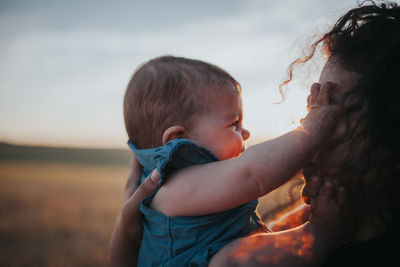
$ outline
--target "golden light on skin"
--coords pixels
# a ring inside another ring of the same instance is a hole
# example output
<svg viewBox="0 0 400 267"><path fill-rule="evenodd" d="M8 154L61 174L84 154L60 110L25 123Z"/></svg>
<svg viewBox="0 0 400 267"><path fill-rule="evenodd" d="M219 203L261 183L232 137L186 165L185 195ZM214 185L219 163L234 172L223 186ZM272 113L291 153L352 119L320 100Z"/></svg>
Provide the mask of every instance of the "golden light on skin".
<svg viewBox="0 0 400 267"><path fill-rule="evenodd" d="M285 230L296 227L301 225L305 222L309 220L310 215L307 203L306 204L300 199L282 211L275 214L274 217L267 222L268 227L275 232Z"/></svg>
<svg viewBox="0 0 400 267"><path fill-rule="evenodd" d="M306 257L310 254L310 250L314 243L314 236L310 233L304 233L300 235L290 235L269 233L270 238L264 238L264 234L253 235L249 238L245 238L238 240L239 243L229 256L239 261L244 261L252 260L260 264L278 263L289 254L302 257ZM268 255L262 252L268 247L272 247L276 249L276 253Z"/></svg>

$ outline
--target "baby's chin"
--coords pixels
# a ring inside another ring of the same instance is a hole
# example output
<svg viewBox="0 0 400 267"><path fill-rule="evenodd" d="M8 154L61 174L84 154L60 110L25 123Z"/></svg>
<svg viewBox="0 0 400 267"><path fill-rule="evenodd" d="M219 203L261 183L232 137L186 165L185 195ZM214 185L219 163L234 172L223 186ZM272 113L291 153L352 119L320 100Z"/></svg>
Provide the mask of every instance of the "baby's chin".
<svg viewBox="0 0 400 267"><path fill-rule="evenodd" d="M243 151L241 152L236 155L230 158L236 158L241 156Z"/></svg>
<svg viewBox="0 0 400 267"><path fill-rule="evenodd" d="M238 154L230 155L229 156L217 157L219 161L227 160L239 157L241 156L241 153Z"/></svg>
<svg viewBox="0 0 400 267"><path fill-rule="evenodd" d="M233 151L232 150L230 154L224 154L217 156L219 155L215 154L216 156L220 161L240 157L242 154L246 149L246 147L244 146L239 150Z"/></svg>

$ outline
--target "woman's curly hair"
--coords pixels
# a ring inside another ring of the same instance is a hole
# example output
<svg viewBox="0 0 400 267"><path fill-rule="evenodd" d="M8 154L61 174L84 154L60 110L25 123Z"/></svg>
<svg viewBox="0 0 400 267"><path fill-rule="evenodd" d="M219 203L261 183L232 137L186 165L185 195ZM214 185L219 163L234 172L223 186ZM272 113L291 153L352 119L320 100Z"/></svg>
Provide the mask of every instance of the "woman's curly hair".
<svg viewBox="0 0 400 267"><path fill-rule="evenodd" d="M349 11L337 21L335 25L317 41L313 43L307 53L303 57L296 60L288 67L288 79L282 84L286 84L291 81L294 68L310 60L320 47L328 59L333 56L338 59L342 67L360 74L360 81L346 96L352 95L361 98L366 111L356 125L343 136L326 147L326 151L339 143L352 139L350 144L356 146L367 139L366 146L362 154L351 154L345 161L338 176L349 172L355 174L359 177L358 185L361 191L365 188L363 184L363 176L368 173L374 172L378 181L375 190L382 190L379 195L387 197L388 206L381 212L389 211L394 217L394 223L399 222L400 212L399 208L400 172L400 121L400 8L396 3L384 2L365 1ZM364 200L368 200L369 194L365 191Z"/></svg>

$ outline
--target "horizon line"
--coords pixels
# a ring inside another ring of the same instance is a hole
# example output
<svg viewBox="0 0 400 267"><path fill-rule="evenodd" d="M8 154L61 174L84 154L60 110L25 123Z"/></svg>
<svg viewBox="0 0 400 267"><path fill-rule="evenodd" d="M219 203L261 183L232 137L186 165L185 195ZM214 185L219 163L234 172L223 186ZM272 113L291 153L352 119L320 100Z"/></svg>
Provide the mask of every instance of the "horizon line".
<svg viewBox="0 0 400 267"><path fill-rule="evenodd" d="M126 147L122 146L114 145L104 146L93 144L89 145L85 145L69 143L69 144L61 142L57 144L53 143L40 142L18 141L11 141L3 139L0 139L0 145L3 144L12 146L29 147L46 148L69 149L75 149L98 150L129 150L129 148L126 144ZM252 136L249 142L247 142L247 146L249 147L258 143L274 138L270 136L269 137L263 136L265 137Z"/></svg>

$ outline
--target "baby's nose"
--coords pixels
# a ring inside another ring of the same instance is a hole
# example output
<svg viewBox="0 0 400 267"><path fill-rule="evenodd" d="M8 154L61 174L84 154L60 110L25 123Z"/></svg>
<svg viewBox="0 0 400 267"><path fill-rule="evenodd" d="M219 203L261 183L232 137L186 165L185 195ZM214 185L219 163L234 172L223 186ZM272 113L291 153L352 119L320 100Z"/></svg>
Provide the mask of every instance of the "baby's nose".
<svg viewBox="0 0 400 267"><path fill-rule="evenodd" d="M250 135L250 132L248 130L244 129L242 129L242 134L243 140L245 140L249 139Z"/></svg>

